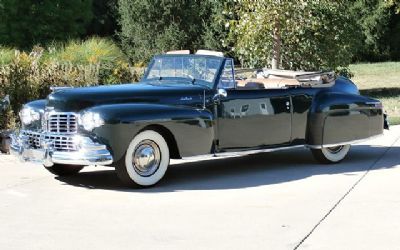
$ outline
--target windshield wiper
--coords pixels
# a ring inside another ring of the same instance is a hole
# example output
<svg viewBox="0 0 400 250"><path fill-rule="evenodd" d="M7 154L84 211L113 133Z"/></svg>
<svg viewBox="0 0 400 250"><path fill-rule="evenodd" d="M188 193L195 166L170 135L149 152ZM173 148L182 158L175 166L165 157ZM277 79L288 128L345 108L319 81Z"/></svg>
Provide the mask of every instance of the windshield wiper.
<svg viewBox="0 0 400 250"><path fill-rule="evenodd" d="M193 85L196 80L191 74L186 73L182 72L182 76L183 75L187 76L187 78L190 78Z"/></svg>
<svg viewBox="0 0 400 250"><path fill-rule="evenodd" d="M197 85L205 87L209 89L211 89L211 87L206 84L201 83L198 81L192 82L193 85Z"/></svg>

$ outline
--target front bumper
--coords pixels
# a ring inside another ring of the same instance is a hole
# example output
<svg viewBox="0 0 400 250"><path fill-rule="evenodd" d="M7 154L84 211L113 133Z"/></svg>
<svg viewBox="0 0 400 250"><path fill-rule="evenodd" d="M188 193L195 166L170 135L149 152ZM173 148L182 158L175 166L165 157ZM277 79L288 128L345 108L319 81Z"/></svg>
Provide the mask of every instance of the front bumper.
<svg viewBox="0 0 400 250"><path fill-rule="evenodd" d="M73 150L60 150L54 145L59 145L55 140L53 135L46 133L39 133L29 132L29 137L23 131L18 135L11 135L10 153L18 157L20 160L43 164L47 167L51 167L55 164L78 165L86 166L87 165L109 165L113 163L113 158L110 152L105 145L95 142L88 137L84 137L77 135L67 136L72 140L77 147ZM32 144L33 137L36 143Z"/></svg>

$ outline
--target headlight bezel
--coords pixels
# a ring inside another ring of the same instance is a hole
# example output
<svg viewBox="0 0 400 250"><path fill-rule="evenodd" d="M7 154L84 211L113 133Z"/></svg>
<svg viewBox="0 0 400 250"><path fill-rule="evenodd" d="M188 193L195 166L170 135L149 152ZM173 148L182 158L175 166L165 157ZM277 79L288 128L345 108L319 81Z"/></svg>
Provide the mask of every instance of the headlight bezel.
<svg viewBox="0 0 400 250"><path fill-rule="evenodd" d="M100 113L91 111L87 111L82 113L79 115L79 125L83 127L86 131L92 131L96 128L100 127L105 124L104 119L102 118Z"/></svg>

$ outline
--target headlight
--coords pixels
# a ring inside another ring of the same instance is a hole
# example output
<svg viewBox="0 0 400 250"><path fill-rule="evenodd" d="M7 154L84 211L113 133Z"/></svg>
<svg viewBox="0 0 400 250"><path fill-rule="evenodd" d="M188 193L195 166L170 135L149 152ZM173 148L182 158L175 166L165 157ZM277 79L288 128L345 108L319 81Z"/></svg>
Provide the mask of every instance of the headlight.
<svg viewBox="0 0 400 250"><path fill-rule="evenodd" d="M28 125L35 121L39 120L40 118L40 113L29 107L24 107L20 112L20 118L22 122L24 125Z"/></svg>
<svg viewBox="0 0 400 250"><path fill-rule="evenodd" d="M87 112L82 115L81 114L80 121L81 125L83 126L85 130L90 131L92 131L94 128L102 126L104 124L104 120L101 118L100 114L92 112Z"/></svg>

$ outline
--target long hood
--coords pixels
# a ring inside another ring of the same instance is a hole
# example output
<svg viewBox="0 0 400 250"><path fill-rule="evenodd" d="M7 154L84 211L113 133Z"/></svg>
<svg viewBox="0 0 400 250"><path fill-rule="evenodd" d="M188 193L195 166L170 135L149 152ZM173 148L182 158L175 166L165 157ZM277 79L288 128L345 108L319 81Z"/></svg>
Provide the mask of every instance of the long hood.
<svg viewBox="0 0 400 250"><path fill-rule="evenodd" d="M137 83L138 84L129 84L93 87L75 88L60 90L48 96L47 106L57 111L63 111L76 112L96 105L126 103L151 103L164 104L187 105L196 105L202 102L205 88L197 85L168 85L163 83L162 85Z"/></svg>

